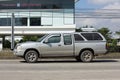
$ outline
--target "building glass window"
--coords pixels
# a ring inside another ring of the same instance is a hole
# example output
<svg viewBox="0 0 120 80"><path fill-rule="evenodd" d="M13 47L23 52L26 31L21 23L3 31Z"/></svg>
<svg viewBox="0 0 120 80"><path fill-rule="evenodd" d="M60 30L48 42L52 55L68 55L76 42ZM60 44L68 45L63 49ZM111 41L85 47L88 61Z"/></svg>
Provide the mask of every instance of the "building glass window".
<svg viewBox="0 0 120 80"><path fill-rule="evenodd" d="M0 18L0 26L11 26L11 18Z"/></svg>
<svg viewBox="0 0 120 80"><path fill-rule="evenodd" d="M15 18L15 26L27 26L27 18Z"/></svg>
<svg viewBox="0 0 120 80"><path fill-rule="evenodd" d="M15 12L15 26L28 26L26 25L31 26L58 26L69 25L74 24L74 0L63 0L65 1L57 0L0 0L0 10L5 10L5 9L9 11L10 9L13 10L13 9L16 10L21 10L17 12ZM9 14L9 12L5 15L6 14L0 15L1 18L0 21L0 26L11 26L11 11ZM28 11L31 10L35 10L35 12L33 11ZM39 11L37 10L38 8L39 10Z"/></svg>
<svg viewBox="0 0 120 80"><path fill-rule="evenodd" d="M58 10L60 9L56 10L53 12L53 25L56 26L60 25L64 25L63 16L64 15L63 10Z"/></svg>
<svg viewBox="0 0 120 80"><path fill-rule="evenodd" d="M41 25L44 26L52 26L53 24L53 17L52 19L53 14L51 10L49 10L45 12L41 12Z"/></svg>
<svg viewBox="0 0 120 80"><path fill-rule="evenodd" d="M74 11L73 9L64 9L64 24L73 24L74 22L74 13L73 15Z"/></svg>
<svg viewBox="0 0 120 80"><path fill-rule="evenodd" d="M30 18L30 26L41 26L41 18L37 17L34 17Z"/></svg>

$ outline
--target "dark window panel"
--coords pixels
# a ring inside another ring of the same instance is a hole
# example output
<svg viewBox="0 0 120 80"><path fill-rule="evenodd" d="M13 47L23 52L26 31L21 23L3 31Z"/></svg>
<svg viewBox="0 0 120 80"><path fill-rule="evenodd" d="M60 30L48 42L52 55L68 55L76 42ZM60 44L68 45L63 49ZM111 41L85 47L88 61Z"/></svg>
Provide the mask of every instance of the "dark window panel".
<svg viewBox="0 0 120 80"><path fill-rule="evenodd" d="M83 36L88 40L93 40L93 35L90 33L82 33Z"/></svg>
<svg viewBox="0 0 120 80"><path fill-rule="evenodd" d="M64 45L71 45L72 43L72 38L70 34L64 34Z"/></svg>
<svg viewBox="0 0 120 80"><path fill-rule="evenodd" d="M78 34L74 34L75 41L84 41L84 39Z"/></svg>
<svg viewBox="0 0 120 80"><path fill-rule="evenodd" d="M101 36L97 33L94 33L94 40L103 40Z"/></svg>
<svg viewBox="0 0 120 80"><path fill-rule="evenodd" d="M80 33L88 40L103 40L101 36L97 33Z"/></svg>
<svg viewBox="0 0 120 80"><path fill-rule="evenodd" d="M27 18L15 18L15 26L27 26Z"/></svg>
<svg viewBox="0 0 120 80"><path fill-rule="evenodd" d="M41 18L37 17L36 18L34 17L32 18L30 18L30 26L41 26Z"/></svg>
<svg viewBox="0 0 120 80"><path fill-rule="evenodd" d="M11 18L0 18L0 26L11 26Z"/></svg>

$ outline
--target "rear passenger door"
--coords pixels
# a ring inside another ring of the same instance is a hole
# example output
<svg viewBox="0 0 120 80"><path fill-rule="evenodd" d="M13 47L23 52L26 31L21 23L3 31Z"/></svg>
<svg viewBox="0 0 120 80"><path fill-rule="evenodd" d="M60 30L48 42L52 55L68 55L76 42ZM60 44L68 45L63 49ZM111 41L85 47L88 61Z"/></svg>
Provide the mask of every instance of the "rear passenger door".
<svg viewBox="0 0 120 80"><path fill-rule="evenodd" d="M74 34L74 42L75 50L75 54L77 57L81 49L83 49L86 43L85 44L85 40L80 34L76 33L78 34Z"/></svg>
<svg viewBox="0 0 120 80"><path fill-rule="evenodd" d="M63 41L62 48L64 57L65 56L73 56L74 51L73 46L73 41L72 34L71 34L65 33L67 34L63 34Z"/></svg>

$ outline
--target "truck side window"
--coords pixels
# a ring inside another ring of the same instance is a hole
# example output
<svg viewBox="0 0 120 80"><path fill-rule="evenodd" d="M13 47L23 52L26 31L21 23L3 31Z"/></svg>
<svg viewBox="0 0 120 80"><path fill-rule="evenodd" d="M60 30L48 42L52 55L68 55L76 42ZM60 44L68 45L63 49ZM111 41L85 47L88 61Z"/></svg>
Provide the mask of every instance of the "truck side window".
<svg viewBox="0 0 120 80"><path fill-rule="evenodd" d="M75 41L84 41L84 39L78 34L74 34L74 37Z"/></svg>
<svg viewBox="0 0 120 80"><path fill-rule="evenodd" d="M101 36L97 33L80 33L88 40L103 40Z"/></svg>
<svg viewBox="0 0 120 80"><path fill-rule="evenodd" d="M63 39L64 37L64 45L71 45L72 43L72 38L70 34L64 34Z"/></svg>
<svg viewBox="0 0 120 80"><path fill-rule="evenodd" d="M48 41L50 43L59 43L61 40L61 36L53 36L49 38Z"/></svg>

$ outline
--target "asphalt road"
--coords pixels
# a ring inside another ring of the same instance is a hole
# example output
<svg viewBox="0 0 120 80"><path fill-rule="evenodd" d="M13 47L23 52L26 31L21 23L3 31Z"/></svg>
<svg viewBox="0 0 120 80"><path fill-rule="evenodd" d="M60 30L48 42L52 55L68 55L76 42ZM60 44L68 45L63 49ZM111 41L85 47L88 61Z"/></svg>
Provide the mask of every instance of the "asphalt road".
<svg viewBox="0 0 120 80"><path fill-rule="evenodd" d="M26 61L20 60L0 60L0 80L120 80L120 60L118 59L113 59L109 60L105 59L106 60L94 60L93 62L89 63L76 62L75 60L46 60L38 61L37 63L31 64L24 62Z"/></svg>

